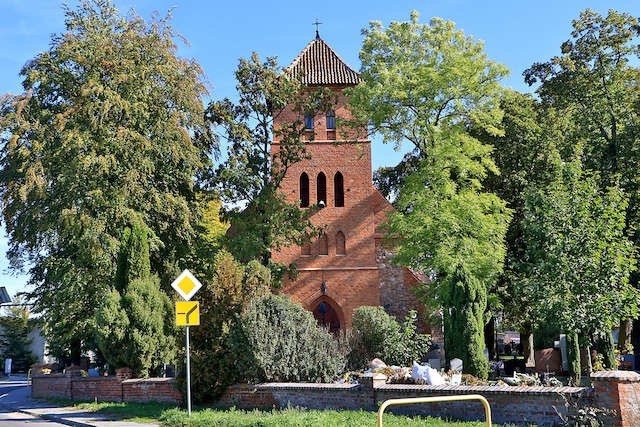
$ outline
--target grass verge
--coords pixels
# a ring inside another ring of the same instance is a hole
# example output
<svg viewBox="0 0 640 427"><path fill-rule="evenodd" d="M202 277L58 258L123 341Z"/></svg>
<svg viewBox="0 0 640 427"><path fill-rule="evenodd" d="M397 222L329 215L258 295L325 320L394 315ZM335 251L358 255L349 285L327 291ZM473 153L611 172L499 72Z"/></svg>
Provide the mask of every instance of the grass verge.
<svg viewBox="0 0 640 427"><path fill-rule="evenodd" d="M268 427L326 426L351 427L368 427L376 425L377 417L376 413L361 411L305 410L291 409L264 411L257 410L249 411L232 410L220 410L206 409L192 413L190 419L185 411L174 409L166 410L161 419L162 425L168 427L203 427L208 426L251 427L255 426ZM408 417L389 414L385 414L383 420L385 426L434 427L438 426L457 427L482 427L487 425L481 422L447 422L436 418Z"/></svg>
<svg viewBox="0 0 640 427"><path fill-rule="evenodd" d="M190 418L185 410L179 409L173 405L157 403L76 402L60 399L53 399L49 402L67 406L73 406L84 411L100 413L111 416L115 419L141 423L156 423L166 427L207 427L211 426L240 427L290 427L308 426L367 427L376 425L377 413L361 411L308 410L293 408L278 410L258 410L244 411L233 408L227 409L195 408ZM483 422L457 422L428 417L411 417L389 414L384 414L384 426L435 427L483 427L487 425Z"/></svg>

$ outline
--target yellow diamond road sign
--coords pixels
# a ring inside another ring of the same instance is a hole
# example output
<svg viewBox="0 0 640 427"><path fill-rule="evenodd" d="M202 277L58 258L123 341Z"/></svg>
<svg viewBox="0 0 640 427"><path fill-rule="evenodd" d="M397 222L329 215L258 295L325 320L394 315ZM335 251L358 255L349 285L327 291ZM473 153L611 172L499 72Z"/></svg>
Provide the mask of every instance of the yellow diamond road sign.
<svg viewBox="0 0 640 427"><path fill-rule="evenodd" d="M202 286L198 279L193 276L186 268L174 281L171 285L184 299L188 301L200 288Z"/></svg>
<svg viewBox="0 0 640 427"><path fill-rule="evenodd" d="M176 326L197 326L200 324L199 313L199 302L195 301L177 301L176 304Z"/></svg>

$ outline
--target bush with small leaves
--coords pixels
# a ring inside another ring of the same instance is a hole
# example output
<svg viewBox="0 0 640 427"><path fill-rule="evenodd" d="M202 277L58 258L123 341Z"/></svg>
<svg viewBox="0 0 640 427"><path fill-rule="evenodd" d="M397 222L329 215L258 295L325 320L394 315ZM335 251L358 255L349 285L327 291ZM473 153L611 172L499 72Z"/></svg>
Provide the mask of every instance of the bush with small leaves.
<svg viewBox="0 0 640 427"><path fill-rule="evenodd" d="M417 313L411 310L402 325L392 316L386 313L382 307L375 307L363 306L356 309L352 321L352 329L349 341L351 349L348 357L350 369L363 369L369 361L375 358L379 358L389 365L397 365L408 366L414 361L419 361L429 350L431 344L430 335L418 333L417 328Z"/></svg>
<svg viewBox="0 0 640 427"><path fill-rule="evenodd" d="M345 357L336 338L325 329L319 327L312 314L286 296L270 295L264 298L252 301L247 310L241 315L231 331L229 338L230 347L244 380L251 381L285 381L326 382L334 380L345 369Z"/></svg>

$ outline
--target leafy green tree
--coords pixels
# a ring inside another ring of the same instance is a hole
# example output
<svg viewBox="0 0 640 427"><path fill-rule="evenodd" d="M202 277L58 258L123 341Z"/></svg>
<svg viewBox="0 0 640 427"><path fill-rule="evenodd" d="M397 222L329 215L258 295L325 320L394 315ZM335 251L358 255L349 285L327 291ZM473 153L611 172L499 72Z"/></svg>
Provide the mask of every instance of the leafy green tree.
<svg viewBox="0 0 640 427"><path fill-rule="evenodd" d="M378 131L386 142L402 143L408 141L414 146L417 159L406 169L395 204L399 211L389 222L390 235L401 237L396 261L430 274L433 280L424 293L434 308L443 308L445 327L445 347L449 358L458 357L463 360L465 371L481 377L487 377L487 362L483 355L485 314L487 303L487 291L501 271L505 252L504 237L511 213L499 197L482 191L482 182L489 171L498 172L491 158L492 148L469 134L468 129L472 125L492 135L500 134L499 79L508 73L506 68L490 60L484 52L483 44L457 30L454 23L434 17L429 24L419 24L417 13L413 11L410 22L392 22L386 30L379 22L373 22L363 32L365 36L361 53L363 83L350 92L354 114L361 121L369 120L373 131Z"/></svg>
<svg viewBox="0 0 640 427"><path fill-rule="evenodd" d="M146 22L133 13L123 18L110 0L83 0L75 10L65 6L65 32L52 37L50 48L29 61L22 70L24 93L16 96L6 94L0 102L0 197L10 246L8 253L12 266L17 269L28 269L34 290L28 295L45 321L44 330L55 356L73 358L77 362L93 325L95 306L112 284L122 231L133 223L144 223L149 231L152 269L168 283L175 272L173 264L192 240L199 213L194 194L194 179L209 165L210 137L203 120L204 110L202 97L206 92L201 68L196 62L176 56L175 35L166 17Z"/></svg>
<svg viewBox="0 0 640 427"><path fill-rule="evenodd" d="M574 22L570 38L561 45L561 54L543 63L536 63L524 73L526 81L530 84L540 83L538 91L543 102L558 109L575 124L567 133L564 157L578 146L578 151L583 153L585 167L599 172L601 189L619 185L625 192L629 200L626 215L627 228L636 247L636 257L640 243L640 177L637 172L640 162L640 72L636 64L640 56L640 45L636 42L640 32L639 18L610 9L606 17L586 8ZM621 326L620 344L623 349L628 342L630 326ZM632 283L637 286L639 278L633 274Z"/></svg>
<svg viewBox="0 0 640 427"><path fill-rule="evenodd" d="M123 367L130 367L136 376L147 377L150 373L157 372L162 363L170 363L175 360L176 350L175 331L173 325L173 309L171 301L161 289L158 277L150 272L148 232L140 226L135 226L130 229L125 229L113 288L107 293L96 314L96 330L98 345L111 369Z"/></svg>
<svg viewBox="0 0 640 427"><path fill-rule="evenodd" d="M223 221L221 217L222 203L217 199L203 193L198 193L199 202L202 207L202 217L196 229L197 233L197 237L189 247L189 252L185 255L181 261L182 265L189 266L189 270L198 277L211 277L214 273L214 263L215 255L224 247L226 239L226 234L229 228L229 224Z"/></svg>
<svg viewBox="0 0 640 427"><path fill-rule="evenodd" d="M34 327L33 320L30 319L30 313L27 307L23 305L20 297L16 297L13 302L14 306L5 307L6 314L0 318L0 347L2 350L2 358L12 358L12 370L22 370L26 371L38 358L28 349L32 341L29 335Z"/></svg>
<svg viewBox="0 0 640 427"><path fill-rule="evenodd" d="M614 186L601 191L597 174L582 170L580 159L565 163L560 161L550 165L555 176L549 185L539 188L530 188L527 192L525 204L524 238L527 243L524 255L520 259L521 285L528 296L534 321L557 324L564 333L589 337L595 334L609 333L614 325L622 317L636 317L640 294L629 282L629 274L635 267L634 248L624 231L627 202L620 188Z"/></svg>
<svg viewBox="0 0 640 427"><path fill-rule="evenodd" d="M242 263L256 258L265 266L270 265L270 252L286 245L304 243L308 237L318 231L309 221L310 209L299 209L299 203L289 203L281 190L281 184L290 166L307 158L304 123L302 119L305 115L328 110L335 98L327 88L308 89L298 80L279 68L275 58L268 58L263 63L255 53L248 59L241 59L235 74L239 101L234 103L228 99L213 102L207 107L206 116L207 122L217 129L227 144L227 160L220 164L209 184L218 191L225 208L224 219L233 225L228 242L229 249ZM286 113L298 114L299 119L274 127L274 120ZM271 143L275 137L279 142L275 150Z"/></svg>
<svg viewBox="0 0 640 427"><path fill-rule="evenodd" d="M506 202L513 212L513 217L510 223L505 239L507 247L504 270L491 293L497 297L490 301L492 313L501 312L504 321L521 332L521 340L526 358L532 360L534 348L532 335L535 324L532 311L532 296L527 293L527 288L521 285L522 274L519 270L527 245L524 232L526 189L545 187L553 178L553 168L549 166L557 161L560 155L556 143L562 143L567 130L572 124L568 118L558 113L555 109L544 106L531 96L512 91L505 91L499 103L504 112L501 127L504 131L504 135L493 135L483 131L472 129L472 133L483 142L494 146L493 157L501 174L489 174L484 182L488 190L493 192Z"/></svg>
<svg viewBox="0 0 640 427"><path fill-rule="evenodd" d="M490 60L484 51L484 45L456 28L453 22L435 18L428 24L419 24L418 13L413 11L410 22L392 22L386 30L380 22L371 22L368 29L362 30L365 37L360 54L362 64L361 75L364 81L350 92L354 112L361 121L370 123L373 131L381 133L385 142L392 142L399 145L408 141L416 147L420 156L428 155L437 140L447 136L448 131L459 130L472 122L495 134L501 133L498 127L502 113L499 107L500 79L508 73L507 68Z"/></svg>
<svg viewBox="0 0 640 427"><path fill-rule="evenodd" d="M191 329L191 359L192 369L199 374L192 379L194 398L200 401L211 401L227 387L241 378L236 359L230 351L228 339L233 323L239 314L243 312L251 301L269 294L271 281L269 269L253 259L246 265L237 262L231 254L225 250L221 250L214 255L211 274L202 276L203 287L199 292L201 326Z"/></svg>

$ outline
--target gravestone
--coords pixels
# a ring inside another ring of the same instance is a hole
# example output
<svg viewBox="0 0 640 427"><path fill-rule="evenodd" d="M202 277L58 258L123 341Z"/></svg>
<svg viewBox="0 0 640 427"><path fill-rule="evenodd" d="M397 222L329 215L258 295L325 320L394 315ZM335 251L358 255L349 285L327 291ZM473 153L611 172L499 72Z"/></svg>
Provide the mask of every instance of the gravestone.
<svg viewBox="0 0 640 427"><path fill-rule="evenodd" d="M559 345L561 353L562 361L562 371L567 372L569 368L568 369L568 364L567 343L566 334L560 334Z"/></svg>
<svg viewBox="0 0 640 427"><path fill-rule="evenodd" d="M463 368L463 364L461 359L457 358L455 358L450 361L450 370L460 372L462 372Z"/></svg>

